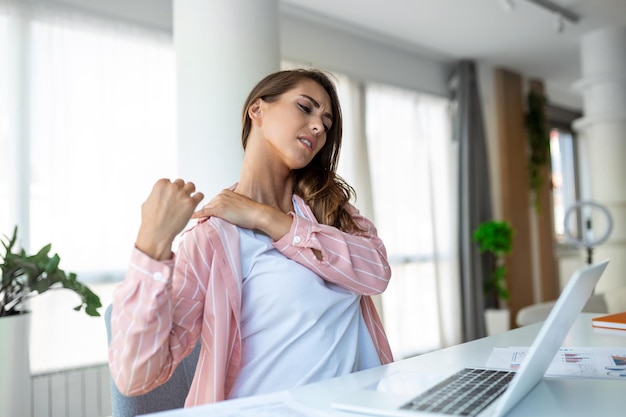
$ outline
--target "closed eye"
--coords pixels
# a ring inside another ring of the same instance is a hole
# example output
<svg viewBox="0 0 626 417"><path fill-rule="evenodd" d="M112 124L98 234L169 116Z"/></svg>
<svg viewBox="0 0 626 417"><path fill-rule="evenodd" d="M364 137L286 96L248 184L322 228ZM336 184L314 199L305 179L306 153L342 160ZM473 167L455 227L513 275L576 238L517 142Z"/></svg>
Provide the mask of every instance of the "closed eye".
<svg viewBox="0 0 626 417"><path fill-rule="evenodd" d="M299 103L297 103L298 108L302 111L307 114L309 114L312 112L312 108L305 104ZM330 126L326 124L323 124L324 130L327 133L330 128Z"/></svg>

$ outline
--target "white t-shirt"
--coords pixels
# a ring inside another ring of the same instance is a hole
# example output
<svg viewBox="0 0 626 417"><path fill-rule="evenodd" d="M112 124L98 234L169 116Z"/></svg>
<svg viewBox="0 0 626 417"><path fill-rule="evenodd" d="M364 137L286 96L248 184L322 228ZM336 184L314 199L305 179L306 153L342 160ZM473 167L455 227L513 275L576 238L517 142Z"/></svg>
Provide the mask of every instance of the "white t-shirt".
<svg viewBox="0 0 626 417"><path fill-rule="evenodd" d="M236 398L278 391L380 365L380 361L360 310L360 296L325 281L305 267L287 258L272 246L271 237L239 227L243 279L242 322L242 366L229 398Z"/></svg>

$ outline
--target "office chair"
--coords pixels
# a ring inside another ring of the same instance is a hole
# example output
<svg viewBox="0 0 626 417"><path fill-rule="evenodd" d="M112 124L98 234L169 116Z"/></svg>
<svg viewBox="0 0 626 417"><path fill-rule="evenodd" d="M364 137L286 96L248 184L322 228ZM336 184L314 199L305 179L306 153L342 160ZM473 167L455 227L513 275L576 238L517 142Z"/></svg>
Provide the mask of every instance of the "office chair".
<svg viewBox="0 0 626 417"><path fill-rule="evenodd" d="M516 315L516 324L519 326L524 326L543 321L547 318L556 301L549 301L545 302L534 304L521 308ZM589 296L590 297L582 311L585 312L606 314L608 312L606 299L604 294L597 294Z"/></svg>
<svg viewBox="0 0 626 417"><path fill-rule="evenodd" d="M600 293L591 295L582 311L591 313L610 314L626 311L626 286L622 286ZM556 301L549 301L524 307L520 309L516 317L516 322L518 326L523 326L545 320Z"/></svg>
<svg viewBox="0 0 626 417"><path fill-rule="evenodd" d="M145 394L134 396L125 396L120 393L112 378L110 379L111 393L111 401L112 417L134 417L139 415L180 408L184 407L184 403L190 388L195 371L199 355L201 343L199 341L194 349L179 365L170 379L164 384ZM112 305L109 305L105 312L105 321L107 333L108 343L110 343L111 337L111 327L110 323L111 317Z"/></svg>

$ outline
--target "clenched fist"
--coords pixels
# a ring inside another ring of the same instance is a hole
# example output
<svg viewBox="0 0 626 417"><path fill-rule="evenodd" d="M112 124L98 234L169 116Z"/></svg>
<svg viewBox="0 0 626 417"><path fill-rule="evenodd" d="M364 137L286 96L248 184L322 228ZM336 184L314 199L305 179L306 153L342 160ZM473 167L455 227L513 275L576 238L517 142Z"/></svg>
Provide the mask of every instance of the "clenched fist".
<svg viewBox="0 0 626 417"><path fill-rule="evenodd" d="M172 257L171 248L174 238L180 233L191 218L193 212L204 196L201 192L196 192L194 183L178 179L172 181L165 179L160 179L155 184L148 198L142 205L141 211L142 215L141 223L136 242L136 247L149 256L157 260L164 260Z"/></svg>

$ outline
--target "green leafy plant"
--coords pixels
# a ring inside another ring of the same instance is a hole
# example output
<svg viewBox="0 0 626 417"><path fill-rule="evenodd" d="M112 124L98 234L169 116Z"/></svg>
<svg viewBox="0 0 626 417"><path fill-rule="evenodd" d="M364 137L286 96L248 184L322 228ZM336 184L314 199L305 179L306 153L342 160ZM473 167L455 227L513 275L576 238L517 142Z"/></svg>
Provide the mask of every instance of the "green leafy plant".
<svg viewBox="0 0 626 417"><path fill-rule="evenodd" d="M49 290L65 288L73 291L80 297L81 303L73 309L80 311L83 307L89 316L99 316L98 308L102 306L99 297L86 286L78 281L75 273L67 273L59 268L60 258L57 254L50 255L51 244L46 245L34 255L27 255L23 249L13 251L17 240L17 225L10 239L5 234L1 240L4 248L4 254L1 259L0 267L2 274L0 286L0 317L21 314L27 312L25 302L29 298L35 295L44 293Z"/></svg>
<svg viewBox="0 0 626 417"><path fill-rule="evenodd" d="M529 183L532 194L533 201L536 211L541 209L538 196L545 181L543 169L550 161L550 134L545 113L546 97L538 93L531 89L527 96L527 111L525 117L525 127L528 140L529 152L528 171L529 169Z"/></svg>
<svg viewBox="0 0 626 417"><path fill-rule="evenodd" d="M494 294L500 302L508 302L510 298L510 294L506 286L506 274L505 257L511 252L514 232L512 228L508 222L491 220L481 223L474 232L473 237L474 241L478 243L481 254L485 252L491 253L494 257L494 269L491 275L484 283L483 291L487 295Z"/></svg>

